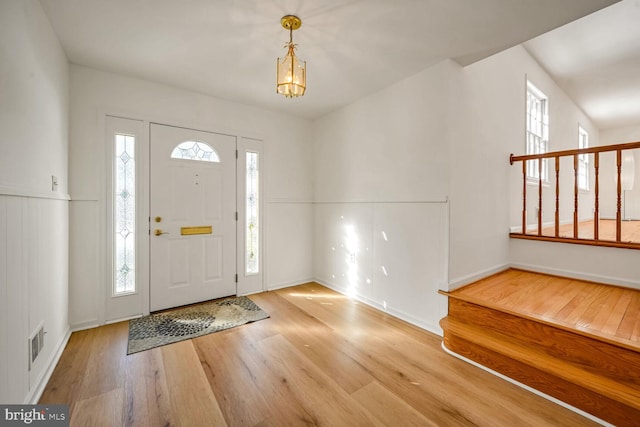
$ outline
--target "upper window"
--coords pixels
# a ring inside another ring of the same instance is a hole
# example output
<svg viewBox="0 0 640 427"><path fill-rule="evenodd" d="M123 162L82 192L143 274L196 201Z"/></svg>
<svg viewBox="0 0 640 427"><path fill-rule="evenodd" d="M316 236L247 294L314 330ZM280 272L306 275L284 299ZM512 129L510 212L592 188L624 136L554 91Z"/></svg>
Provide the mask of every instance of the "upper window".
<svg viewBox="0 0 640 427"><path fill-rule="evenodd" d="M579 154L578 157L578 189L587 191L590 189L589 180L589 154ZM578 149L589 148L589 135L587 131L580 126L579 125L578 132L579 136L578 143Z"/></svg>
<svg viewBox="0 0 640 427"><path fill-rule="evenodd" d="M217 153L211 146L203 142L197 141L185 141L176 146L171 153L170 158L177 159L212 162L221 162Z"/></svg>
<svg viewBox="0 0 640 427"><path fill-rule="evenodd" d="M549 120L548 119L548 99L545 94L528 81L527 83L526 125L526 154L542 154L548 151ZM537 159L527 161L527 176L528 178L537 180L541 178L545 181L548 181L548 170L546 158L541 165Z"/></svg>

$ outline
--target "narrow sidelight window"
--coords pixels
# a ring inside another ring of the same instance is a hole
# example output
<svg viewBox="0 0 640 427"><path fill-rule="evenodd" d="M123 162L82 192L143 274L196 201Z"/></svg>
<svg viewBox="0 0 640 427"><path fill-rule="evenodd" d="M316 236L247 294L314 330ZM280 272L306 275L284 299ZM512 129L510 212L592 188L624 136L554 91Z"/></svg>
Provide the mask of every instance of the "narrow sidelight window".
<svg viewBox="0 0 640 427"><path fill-rule="evenodd" d="M259 273L259 211L259 160L257 152L246 152L246 176L245 205L246 227L245 232L246 236L245 249L245 270L246 274L255 274Z"/></svg>
<svg viewBox="0 0 640 427"><path fill-rule="evenodd" d="M115 296L136 292L135 267L135 236L136 232L135 209L135 136L115 133L115 147L113 207L114 253L114 275L113 292Z"/></svg>

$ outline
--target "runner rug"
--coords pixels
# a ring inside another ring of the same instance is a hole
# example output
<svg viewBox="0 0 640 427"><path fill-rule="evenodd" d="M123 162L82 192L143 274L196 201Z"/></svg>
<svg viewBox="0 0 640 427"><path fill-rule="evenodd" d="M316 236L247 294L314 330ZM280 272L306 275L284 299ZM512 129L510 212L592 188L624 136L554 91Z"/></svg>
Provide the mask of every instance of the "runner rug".
<svg viewBox="0 0 640 427"><path fill-rule="evenodd" d="M164 345L205 335L268 318L268 314L247 297L233 297L222 300L195 305L150 315L130 320L129 325L129 337L127 354L135 353Z"/></svg>

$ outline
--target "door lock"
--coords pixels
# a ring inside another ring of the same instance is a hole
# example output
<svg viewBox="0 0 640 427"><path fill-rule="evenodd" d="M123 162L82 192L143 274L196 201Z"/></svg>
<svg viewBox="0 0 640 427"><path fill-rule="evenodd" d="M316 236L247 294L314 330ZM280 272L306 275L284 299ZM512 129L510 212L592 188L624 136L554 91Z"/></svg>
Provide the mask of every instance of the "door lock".
<svg viewBox="0 0 640 427"><path fill-rule="evenodd" d="M159 236L163 234L171 234L168 232L164 232L160 229L156 229L154 232L155 236Z"/></svg>

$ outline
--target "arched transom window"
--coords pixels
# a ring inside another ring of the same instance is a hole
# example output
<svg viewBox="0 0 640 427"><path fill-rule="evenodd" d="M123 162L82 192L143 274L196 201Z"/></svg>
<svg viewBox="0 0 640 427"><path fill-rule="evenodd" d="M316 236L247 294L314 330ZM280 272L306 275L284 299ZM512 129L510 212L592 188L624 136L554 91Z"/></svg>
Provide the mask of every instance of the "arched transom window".
<svg viewBox="0 0 640 427"><path fill-rule="evenodd" d="M200 141L186 141L177 145L172 151L170 157L174 159L199 161L220 163L220 159L217 153L212 147L205 143Z"/></svg>

